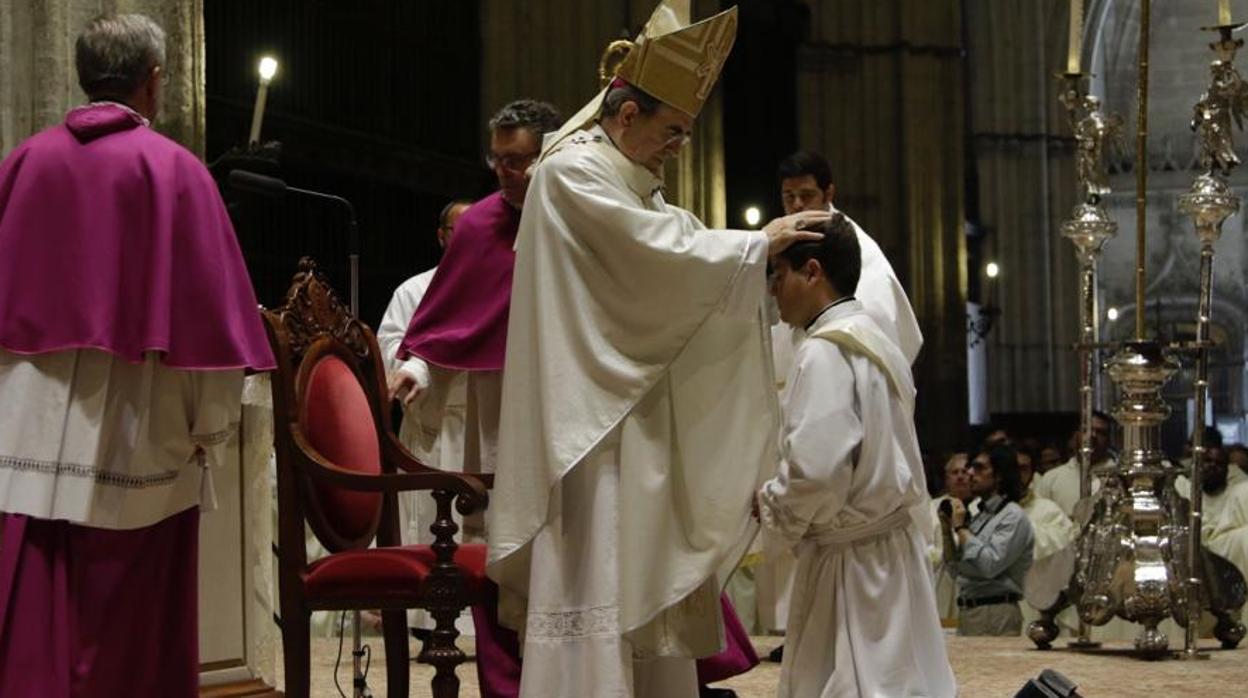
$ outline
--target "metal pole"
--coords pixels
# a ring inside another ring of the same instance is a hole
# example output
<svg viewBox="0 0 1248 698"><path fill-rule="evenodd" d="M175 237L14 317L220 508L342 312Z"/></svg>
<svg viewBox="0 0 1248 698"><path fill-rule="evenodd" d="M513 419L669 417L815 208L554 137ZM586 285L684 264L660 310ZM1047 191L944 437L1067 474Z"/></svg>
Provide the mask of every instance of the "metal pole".
<svg viewBox="0 0 1248 698"><path fill-rule="evenodd" d="M1148 153L1149 55L1151 12L1151 0L1141 0L1138 48L1137 127L1136 169L1137 173L1136 220L1135 321L1135 339L1145 340L1146 238L1146 217L1148 166Z"/></svg>
<svg viewBox="0 0 1248 698"><path fill-rule="evenodd" d="M1188 554L1187 620L1184 653L1189 656L1198 653L1198 630L1203 606L1201 597L1202 577L1200 573L1203 518L1203 502L1202 477L1206 448L1205 441L1206 403L1208 396L1209 328L1212 288L1213 247L1211 242L1202 245L1201 256L1199 309L1198 313L1195 387L1195 422L1192 435L1192 460L1190 480L1190 506Z"/></svg>

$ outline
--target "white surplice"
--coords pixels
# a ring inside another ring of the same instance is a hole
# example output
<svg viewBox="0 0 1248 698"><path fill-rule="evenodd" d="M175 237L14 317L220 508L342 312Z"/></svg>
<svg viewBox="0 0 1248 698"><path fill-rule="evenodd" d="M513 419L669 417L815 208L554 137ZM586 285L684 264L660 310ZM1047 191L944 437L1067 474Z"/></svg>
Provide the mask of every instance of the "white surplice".
<svg viewBox="0 0 1248 698"><path fill-rule="evenodd" d="M723 647L719 575L735 567L757 528L749 515L751 496L775 460L776 397L764 311L766 238L760 231L708 230L688 212L665 204L658 179L619 152L598 126L568 138L533 171L518 235L504 381L497 478L490 505L490 574L500 585L500 621L525 632L521 696L533 698L616 696L697 696L693 658L712 655Z"/></svg>
<svg viewBox="0 0 1248 698"><path fill-rule="evenodd" d="M798 563L778 696L782 698L838 698L842 696L955 696L956 687L945 649L926 552L931 532L929 502L913 419L914 388L906 358L857 301L850 300L825 311L810 329L811 338L799 345L783 399L780 472L758 494L763 524L781 534L796 550Z"/></svg>
<svg viewBox="0 0 1248 698"><path fill-rule="evenodd" d="M195 506L206 512L216 507L211 470L225 461L225 450L238 429L244 370L180 370L164 366L157 352L146 353L142 363L130 363L104 350L82 349L23 356L0 350L0 501L0 511L100 528L125 530L147 527Z"/></svg>

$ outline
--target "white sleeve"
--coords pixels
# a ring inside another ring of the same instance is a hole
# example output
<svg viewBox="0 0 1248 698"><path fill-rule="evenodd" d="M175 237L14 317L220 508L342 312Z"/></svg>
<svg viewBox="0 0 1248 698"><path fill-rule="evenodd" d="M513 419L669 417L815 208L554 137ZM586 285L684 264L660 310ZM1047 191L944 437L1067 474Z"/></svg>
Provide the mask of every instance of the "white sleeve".
<svg viewBox="0 0 1248 698"><path fill-rule="evenodd" d="M845 506L853 477L855 453L862 441L863 427L855 396L853 371L842 350L829 343L821 342L799 352L792 385L783 408L784 419L781 437L781 461L777 475L765 484L759 494L760 519L794 547L814 521L832 519Z"/></svg>
<svg viewBox="0 0 1248 698"><path fill-rule="evenodd" d="M402 343L411 320L423 296L424 289L411 278L396 289L380 323L376 335L384 366L388 374L397 370L402 362L397 359L397 351Z"/></svg>
<svg viewBox="0 0 1248 698"><path fill-rule="evenodd" d="M733 315L745 315L757 312L761 304L768 296L766 289L766 273L768 242L766 236L760 231L716 231L716 234L740 234L750 236L745 250L743 263L721 307L723 312Z"/></svg>

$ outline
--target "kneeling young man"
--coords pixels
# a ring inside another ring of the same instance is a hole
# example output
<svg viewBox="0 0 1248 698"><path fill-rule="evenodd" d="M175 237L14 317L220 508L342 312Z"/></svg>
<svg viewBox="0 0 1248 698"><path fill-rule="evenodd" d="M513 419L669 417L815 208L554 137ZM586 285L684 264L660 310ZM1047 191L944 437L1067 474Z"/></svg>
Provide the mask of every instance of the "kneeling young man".
<svg viewBox="0 0 1248 698"><path fill-rule="evenodd" d="M821 241L793 245L773 258L772 290L785 323L805 328L808 338L797 348L783 398L782 461L777 476L765 484L759 494L760 519L793 546L798 561L778 696L799 698L843 696L955 696L956 684L948 661L925 556L928 495L913 420L915 390L907 359L853 297L860 274L860 251L852 226L839 214L828 223Z"/></svg>

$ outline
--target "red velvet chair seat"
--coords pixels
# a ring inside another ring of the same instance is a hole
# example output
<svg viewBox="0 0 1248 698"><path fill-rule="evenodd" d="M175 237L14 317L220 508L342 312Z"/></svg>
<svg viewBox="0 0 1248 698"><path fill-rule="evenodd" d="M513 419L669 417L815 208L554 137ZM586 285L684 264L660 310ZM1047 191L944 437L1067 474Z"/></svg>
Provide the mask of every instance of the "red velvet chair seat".
<svg viewBox="0 0 1248 698"><path fill-rule="evenodd" d="M411 598L429 575L436 561L436 554L428 544L407 546L350 550L329 555L310 563L303 575L307 597L312 601L327 601L360 598ZM472 597L479 598L488 584L485 569L487 546L483 544L462 544L458 548L453 559L466 576L467 591Z"/></svg>

